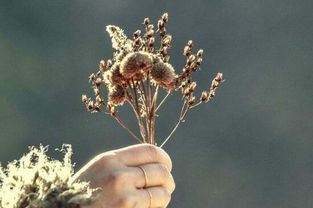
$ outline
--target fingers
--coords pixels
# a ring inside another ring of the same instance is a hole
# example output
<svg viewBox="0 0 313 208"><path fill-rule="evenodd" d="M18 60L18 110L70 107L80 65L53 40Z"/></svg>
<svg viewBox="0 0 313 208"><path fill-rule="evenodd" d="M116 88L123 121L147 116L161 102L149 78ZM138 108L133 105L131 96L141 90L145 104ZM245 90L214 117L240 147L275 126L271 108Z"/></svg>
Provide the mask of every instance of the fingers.
<svg viewBox="0 0 313 208"><path fill-rule="evenodd" d="M160 186L164 187L171 193L174 191L175 187L175 183L173 178L170 172L167 168L167 167L163 165L158 163L153 163L155 164L150 164L142 165L141 168L137 167L130 167L128 168L130 172L133 172L135 187L138 188L151 187Z"/></svg>
<svg viewBox="0 0 313 208"><path fill-rule="evenodd" d="M172 162L168 154L162 149L156 146L149 144L138 144L140 145L135 145L120 149L115 151L115 152L123 162L125 165L130 166L138 166L150 163L161 163L167 166L167 167L171 172L172 168Z"/></svg>
<svg viewBox="0 0 313 208"><path fill-rule="evenodd" d="M150 187L152 188L140 189L137 190L135 195L137 199L138 204L140 208L156 208L163 207L165 208L169 203L171 199L171 195L168 191L167 189L160 187Z"/></svg>

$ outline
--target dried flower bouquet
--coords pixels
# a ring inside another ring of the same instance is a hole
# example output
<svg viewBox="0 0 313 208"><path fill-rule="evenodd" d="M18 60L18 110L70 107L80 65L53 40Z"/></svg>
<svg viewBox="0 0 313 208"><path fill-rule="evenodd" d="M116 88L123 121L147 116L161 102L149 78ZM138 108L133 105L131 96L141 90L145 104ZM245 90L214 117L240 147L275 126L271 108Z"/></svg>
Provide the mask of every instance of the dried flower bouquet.
<svg viewBox="0 0 313 208"><path fill-rule="evenodd" d="M177 128L185 118L188 111L203 103L210 101L215 95L216 90L223 80L222 73L217 73L211 84L210 89L202 92L200 98L196 99L195 95L196 83L192 78L193 73L199 70L202 61L203 53L202 49L198 50L196 54L192 54L193 42L190 40L184 48L183 54L186 58L186 63L180 74L176 73L173 67L169 62L170 58L168 51L171 46L172 36L167 33L166 24L168 21L168 14L164 13L158 21L156 32L153 24L151 24L149 19L145 18L143 22L144 27L144 34L140 30L134 31L132 40L128 38L119 27L112 25L108 25L106 29L112 39L112 47L117 50L113 53L113 58L106 61L101 60L99 66L99 71L90 75L89 80L94 91L95 99L93 100L85 95L82 95L82 101L85 103L87 110L93 113L100 112L110 115L137 140L141 143L148 143L157 145L155 133L155 121L158 109L165 101L169 95L176 91L181 92L183 102L178 121L171 132L161 143L161 147L169 140ZM122 106L125 102L129 104L135 115L139 128L140 136L137 136L125 123L119 116L116 107ZM160 101L158 97L160 89L166 90L167 94ZM160 46L156 46L156 34L159 34ZM107 99L104 98L104 89L107 89Z"/></svg>

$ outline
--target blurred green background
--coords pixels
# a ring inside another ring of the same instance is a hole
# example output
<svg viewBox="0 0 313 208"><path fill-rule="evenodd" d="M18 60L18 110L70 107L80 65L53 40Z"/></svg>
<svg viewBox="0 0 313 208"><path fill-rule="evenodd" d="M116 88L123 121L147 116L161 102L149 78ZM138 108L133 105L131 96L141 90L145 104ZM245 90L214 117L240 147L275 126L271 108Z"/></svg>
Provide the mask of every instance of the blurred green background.
<svg viewBox="0 0 313 208"><path fill-rule="evenodd" d="M20 1L0 0L0 160L3 165L27 152L27 146L43 144L50 145L50 156L61 157L52 150L66 143L72 144L77 169L98 153L137 143L110 118L102 115L90 115L80 101L82 93L92 94L87 78L89 74L97 71L99 60L112 57L111 43L104 26L111 24L121 26L130 37L146 16L155 22L163 12L169 12L168 30L173 36L173 46L170 52L172 63L179 72L185 61L181 51L189 39L194 40L196 49L203 48L205 52L202 68L196 77L200 88L208 87L216 72L223 72L226 82L218 89L216 98L211 102L190 113L185 124L176 132L164 148L172 157L174 165L173 173L177 185L170 207L185 208L193 207L246 208L313 208L313 72L313 0L193 0L168 1L162 0L141 1L105 0L84 1L44 0ZM158 137L161 141L174 125L181 101L174 95L160 112L161 116L157 121ZM126 119L132 128L137 127L131 119ZM121 109L122 117L126 118L129 114Z"/></svg>

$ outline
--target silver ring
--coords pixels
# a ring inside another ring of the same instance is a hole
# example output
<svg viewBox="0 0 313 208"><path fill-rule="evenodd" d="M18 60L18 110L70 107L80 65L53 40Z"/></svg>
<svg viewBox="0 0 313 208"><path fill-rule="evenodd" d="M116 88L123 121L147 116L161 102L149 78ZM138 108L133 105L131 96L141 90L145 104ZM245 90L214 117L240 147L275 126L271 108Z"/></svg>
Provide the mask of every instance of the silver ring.
<svg viewBox="0 0 313 208"><path fill-rule="evenodd" d="M148 183L148 181L147 174L144 168L140 166L138 166L142 171L144 175L145 181L144 189L147 185ZM149 192L149 194L150 194L150 193Z"/></svg>
<svg viewBox="0 0 313 208"><path fill-rule="evenodd" d="M147 190L147 191L149 195L150 200L149 204L149 208L151 207L152 203L152 195L150 191L149 190L150 189L144 189L146 190Z"/></svg>

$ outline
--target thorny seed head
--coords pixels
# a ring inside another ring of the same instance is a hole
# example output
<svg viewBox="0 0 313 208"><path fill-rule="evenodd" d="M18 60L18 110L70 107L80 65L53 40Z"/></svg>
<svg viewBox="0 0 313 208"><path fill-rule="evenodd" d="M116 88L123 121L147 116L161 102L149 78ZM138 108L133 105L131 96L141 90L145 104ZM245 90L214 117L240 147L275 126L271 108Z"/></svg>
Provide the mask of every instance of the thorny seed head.
<svg viewBox="0 0 313 208"><path fill-rule="evenodd" d="M153 65L151 72L151 75L154 80L159 84L162 83L166 85L169 84L174 81L175 77L175 71L173 67L168 63L164 63L162 60L159 61Z"/></svg>
<svg viewBox="0 0 313 208"><path fill-rule="evenodd" d="M111 86L113 87L109 88L108 99L110 104L115 105L122 105L125 101L126 97L125 96L125 91L123 87L118 85L116 86Z"/></svg>
<svg viewBox="0 0 313 208"><path fill-rule="evenodd" d="M203 49L199 49L196 54L192 54L192 50L194 46L193 40L189 40L183 50L186 61L181 74L176 75L173 66L169 63L170 57L168 53L171 47L172 37L167 31L168 14L164 13L158 21L156 32L149 18L145 18L143 22L145 31L143 35L140 29L133 33L132 39L128 39L123 30L117 26L111 25L106 26L112 41L112 45L116 50L113 54L113 58L106 61L101 60L99 64L99 71L95 74L89 75L89 81L93 88L96 100L92 100L85 95L82 96L82 100L90 112L100 112L100 107L103 105L107 113L116 118L117 116L116 105L122 105L127 100L136 112L136 116L140 115L149 120L154 119L157 115L154 110L158 108L157 98L158 96L158 87L168 90L181 91L182 97L186 102L188 109L195 107L199 104L207 102L213 98L220 83L224 81L222 77L222 73L218 73L212 81L209 91L203 91L197 103L195 98L197 84L193 80L193 73L197 71L202 63L203 53ZM140 132L144 141L149 131L138 121ZM102 95L103 91L100 87L103 82L108 90L108 100L105 102ZM156 49L156 35L160 36L160 46ZM154 128L154 123L151 127Z"/></svg>
<svg viewBox="0 0 313 208"><path fill-rule="evenodd" d="M134 75L142 70L143 71L147 71L151 69L152 65L152 58L150 54L145 52L133 52L128 54L127 54L125 58L122 60L120 68L121 70L121 74L127 79L129 79L133 77Z"/></svg>

